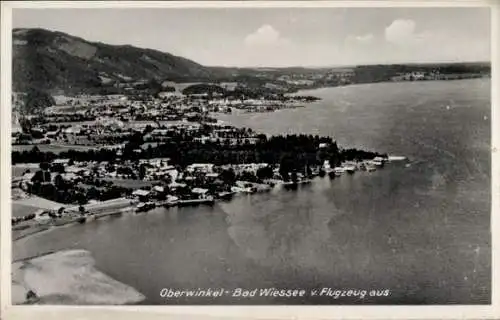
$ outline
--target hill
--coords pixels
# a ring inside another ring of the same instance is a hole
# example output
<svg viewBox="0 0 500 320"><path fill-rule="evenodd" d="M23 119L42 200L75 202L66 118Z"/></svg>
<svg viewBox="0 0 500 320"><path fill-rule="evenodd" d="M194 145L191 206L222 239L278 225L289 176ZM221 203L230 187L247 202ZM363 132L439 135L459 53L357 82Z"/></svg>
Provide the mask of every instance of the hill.
<svg viewBox="0 0 500 320"><path fill-rule="evenodd" d="M55 32L42 29L13 29L13 87L15 91L26 91L29 87L54 93L59 91L66 92L74 92L116 85L117 82L125 83L141 80L170 80L180 82L187 82L211 80L218 77L215 71L190 60L155 50L139 48L127 45L121 46L92 42L60 32Z"/></svg>
<svg viewBox="0 0 500 320"><path fill-rule="evenodd" d="M151 94L166 89L163 83L204 83L219 84L224 87L230 82L238 85L235 94L260 97L263 93L292 92L297 90L361 83L403 80L407 78L406 74L415 72L424 73L423 79L455 79L487 76L490 72L490 63L446 63L424 64L365 65L345 67L305 68L301 67L269 68L206 67L190 60L164 52L125 45L120 46L88 41L68 34L42 29L13 29L13 90L19 92L35 92L29 97L60 94L79 94L84 93L108 94L140 91ZM43 99L42 103L24 102L31 109L30 104L42 109L51 99ZM193 93L205 87L192 87Z"/></svg>

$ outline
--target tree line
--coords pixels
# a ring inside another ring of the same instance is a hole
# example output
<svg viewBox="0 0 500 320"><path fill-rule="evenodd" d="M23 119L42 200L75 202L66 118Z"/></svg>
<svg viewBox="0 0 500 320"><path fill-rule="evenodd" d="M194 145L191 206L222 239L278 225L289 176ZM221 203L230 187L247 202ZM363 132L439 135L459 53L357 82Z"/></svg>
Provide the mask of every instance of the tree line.
<svg viewBox="0 0 500 320"><path fill-rule="evenodd" d="M84 151L70 150L56 154L52 152L42 152L35 146L31 151L12 151L12 163L30 163L49 162L57 158L68 158L77 161L98 161L133 160L153 158L170 158L170 163L183 168L192 163L211 163L215 165L257 163L281 164L292 170L301 170L306 166L315 166L323 164L324 160L329 160L332 165L337 165L343 161L354 160L372 159L377 156L386 156L380 153L355 149L340 149L332 138L309 135L283 135L268 137L259 134L257 143L252 144L247 140L241 138L239 144L208 142L203 143L183 136L175 136L168 141L154 147L150 145L142 150L141 146L144 142L141 134L136 134L126 143L121 155L117 156L116 151L107 149L93 149ZM320 144L324 145L320 148Z"/></svg>

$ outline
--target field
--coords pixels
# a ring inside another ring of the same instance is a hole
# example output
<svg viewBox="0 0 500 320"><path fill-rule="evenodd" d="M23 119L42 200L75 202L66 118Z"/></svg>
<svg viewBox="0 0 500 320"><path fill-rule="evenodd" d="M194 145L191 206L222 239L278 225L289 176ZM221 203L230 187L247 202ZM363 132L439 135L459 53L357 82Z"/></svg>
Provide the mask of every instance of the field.
<svg viewBox="0 0 500 320"><path fill-rule="evenodd" d="M101 146L96 146L74 145L51 144L50 144L40 144L36 145L41 152L49 152L58 153L67 151L71 149L81 151L85 151L93 149L99 149ZM12 145L12 151L28 151L32 150L35 145Z"/></svg>
<svg viewBox="0 0 500 320"><path fill-rule="evenodd" d="M113 183L114 185L122 187L134 189L138 189L144 187L149 187L153 186L154 182L155 183L159 181L146 181L142 180L126 179L119 179L105 178L102 180L114 182Z"/></svg>
<svg viewBox="0 0 500 320"><path fill-rule="evenodd" d="M24 171L29 170L32 172L34 172L39 169L39 164L37 163L27 163L23 164L19 164L13 165L11 167L11 172L12 178L21 177Z"/></svg>
<svg viewBox="0 0 500 320"><path fill-rule="evenodd" d="M68 207L66 205L35 196L33 196L28 198L17 200L12 201L12 217L20 217L28 215L36 212L41 209L56 209L62 207Z"/></svg>
<svg viewBox="0 0 500 320"><path fill-rule="evenodd" d="M41 208L33 206L16 203L12 203L12 217L14 218L26 216L34 213L41 209Z"/></svg>

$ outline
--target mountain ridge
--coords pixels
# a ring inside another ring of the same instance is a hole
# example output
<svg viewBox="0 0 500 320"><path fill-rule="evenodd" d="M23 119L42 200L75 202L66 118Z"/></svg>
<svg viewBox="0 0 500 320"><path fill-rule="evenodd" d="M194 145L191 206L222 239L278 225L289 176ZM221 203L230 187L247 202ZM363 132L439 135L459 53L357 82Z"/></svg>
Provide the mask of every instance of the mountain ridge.
<svg viewBox="0 0 500 320"><path fill-rule="evenodd" d="M111 45L100 42L93 42L58 31L51 31L39 28L15 28L13 32L13 84L14 90L22 91L30 87L52 92L58 90L67 91L79 90L91 87L99 87L107 83L119 81L123 82L144 79L180 81L203 81L218 78L218 74L211 69L188 59L152 49L146 49L128 45Z"/></svg>
<svg viewBox="0 0 500 320"><path fill-rule="evenodd" d="M237 82L260 89L270 82L294 90L300 89L304 86L309 89L310 84L302 85L293 82L313 79L314 87L333 86L355 83L390 81L392 77L408 72L437 70L443 73L489 73L490 62L438 63L413 63L383 64L309 68L297 66L283 67L238 67L204 66L192 60L166 52L148 48L141 48L127 44L123 45L112 45L101 42L94 42L62 32L38 28L16 28L12 30L13 62L13 90L19 92L34 90L55 94L98 93L102 94L122 92L126 88L138 83L144 87L146 81L155 81L160 83L164 81L177 82Z"/></svg>

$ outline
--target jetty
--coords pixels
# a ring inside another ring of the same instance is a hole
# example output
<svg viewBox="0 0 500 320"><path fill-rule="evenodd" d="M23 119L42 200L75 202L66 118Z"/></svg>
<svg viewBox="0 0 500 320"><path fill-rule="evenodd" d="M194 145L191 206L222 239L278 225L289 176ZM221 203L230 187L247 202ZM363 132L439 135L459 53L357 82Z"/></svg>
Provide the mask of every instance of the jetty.
<svg viewBox="0 0 500 320"><path fill-rule="evenodd" d="M215 202L216 201L212 198L208 198L204 199L198 199L180 200L178 201L177 206L182 207L187 206L206 205L213 205Z"/></svg>

